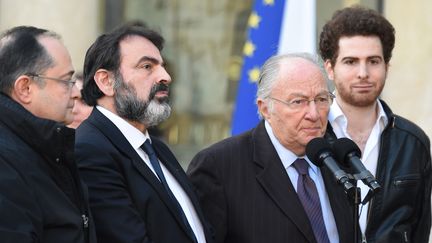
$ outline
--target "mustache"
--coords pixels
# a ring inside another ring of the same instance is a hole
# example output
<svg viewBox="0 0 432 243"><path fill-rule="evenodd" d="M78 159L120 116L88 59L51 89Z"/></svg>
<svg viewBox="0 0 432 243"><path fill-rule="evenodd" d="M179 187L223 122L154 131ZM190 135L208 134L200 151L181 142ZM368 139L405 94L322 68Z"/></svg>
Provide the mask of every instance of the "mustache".
<svg viewBox="0 0 432 243"><path fill-rule="evenodd" d="M159 84L154 85L151 90L150 92L149 99L150 100L151 100L155 97L157 92L161 91L165 91L169 92L169 87L168 85L163 83L159 83Z"/></svg>

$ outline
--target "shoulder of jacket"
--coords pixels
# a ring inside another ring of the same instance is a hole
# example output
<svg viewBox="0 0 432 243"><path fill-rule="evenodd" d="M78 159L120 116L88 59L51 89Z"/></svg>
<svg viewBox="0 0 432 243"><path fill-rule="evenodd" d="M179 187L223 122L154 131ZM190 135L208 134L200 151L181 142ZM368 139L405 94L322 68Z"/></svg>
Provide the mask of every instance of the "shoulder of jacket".
<svg viewBox="0 0 432 243"><path fill-rule="evenodd" d="M393 112L389 106L384 100L380 100L380 101L387 116L389 120L389 123L386 130L401 132L407 133L408 134L419 140L423 143L424 143L428 150L430 150L430 142L428 137L424 131L417 125L413 122L403 117L393 113Z"/></svg>
<svg viewBox="0 0 432 243"><path fill-rule="evenodd" d="M402 132L406 133L425 144L426 147L430 148L430 140L422 128L421 128L413 122L401 116L393 114L391 119L390 122L389 126L394 129L397 129L396 132Z"/></svg>

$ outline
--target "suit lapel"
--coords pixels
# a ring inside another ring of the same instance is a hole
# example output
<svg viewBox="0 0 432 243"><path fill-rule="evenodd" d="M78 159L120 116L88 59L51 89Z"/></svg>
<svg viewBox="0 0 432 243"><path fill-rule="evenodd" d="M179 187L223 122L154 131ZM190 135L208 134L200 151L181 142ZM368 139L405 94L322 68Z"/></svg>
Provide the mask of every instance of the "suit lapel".
<svg viewBox="0 0 432 243"><path fill-rule="evenodd" d="M162 145L160 141L152 137L154 148L159 159L165 166L170 172L177 181L188 196L196 209L200 207L197 204L198 200L195 196L195 192L192 190L192 186L190 185L187 177L179 163L172 153L167 149L165 145Z"/></svg>
<svg viewBox="0 0 432 243"><path fill-rule="evenodd" d="M96 109L94 109L91 115L88 120L95 125L111 142L123 155L127 157L131 160L133 165L137 170L149 184L156 192L167 207L171 212L178 222L187 233L188 231L182 220L177 208L167 194L165 189L158 179L137 153L117 127L106 117L102 113ZM157 154L160 156L160 153ZM171 169L171 173L173 173Z"/></svg>
<svg viewBox="0 0 432 243"><path fill-rule="evenodd" d="M321 172L332 210L336 225L338 230L340 242L349 242L353 240L353 232L354 234L353 225L352 207L349 203L349 200L346 194L343 190L341 186L336 182L334 177L327 167L324 166L320 168Z"/></svg>
<svg viewBox="0 0 432 243"><path fill-rule="evenodd" d="M118 128L105 116L97 109L93 109L91 116L89 117L89 121L94 124L96 128L100 130L122 154L130 159L134 165L138 170L152 186L157 191L163 191L164 189L160 182L149 168L145 164Z"/></svg>
<svg viewBox="0 0 432 243"><path fill-rule="evenodd" d="M207 222L201 209L198 198L197 199L196 193L193 189L192 185L189 182L189 180L184 171L175 157L169 149L157 139L152 137L153 146L157 154L159 159L165 166L170 172L180 185L190 200L198 216L205 231L206 239L209 234L208 230L208 226L206 226Z"/></svg>
<svg viewBox="0 0 432 243"><path fill-rule="evenodd" d="M307 216L285 169L265 130L263 121L254 131L252 135L254 156L253 156L255 165L259 167L256 178L270 197L286 216L291 220L310 242L315 242L313 232Z"/></svg>

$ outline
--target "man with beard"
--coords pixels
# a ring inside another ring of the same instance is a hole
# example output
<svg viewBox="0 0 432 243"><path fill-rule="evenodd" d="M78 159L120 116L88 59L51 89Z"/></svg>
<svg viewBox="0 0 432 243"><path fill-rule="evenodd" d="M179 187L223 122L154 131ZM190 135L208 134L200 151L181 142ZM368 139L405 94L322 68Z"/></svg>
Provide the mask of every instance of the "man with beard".
<svg viewBox="0 0 432 243"><path fill-rule="evenodd" d="M360 209L360 226L363 233L363 239L369 242L414 242L419 243L428 242L431 223L431 162L430 143L429 139L421 129L413 123L404 118L393 114L389 107L379 96L383 90L395 41L394 28L385 18L375 11L358 7L352 7L337 11L332 18L323 28L320 38L320 54L324 60L329 79L334 80L336 100L330 108L327 138L331 141L341 137L348 137L356 143L362 152L362 160L365 166L376 178L382 188L369 203L362 205ZM359 180L359 184L363 200L370 189Z"/></svg>
<svg viewBox="0 0 432 243"><path fill-rule="evenodd" d="M164 40L159 34L137 23L129 23L97 38L87 52L84 65L84 81L82 97L87 104L95 107L88 119L81 124L76 133L76 156L80 171L89 188L90 204L95 220L98 241L122 243L138 242L179 243L198 243L211 242L209 231L195 195L182 168L167 146L155 137L148 135L148 128L155 125L169 117L171 108L168 103L169 87L172 77L165 71L164 62L160 53Z"/></svg>

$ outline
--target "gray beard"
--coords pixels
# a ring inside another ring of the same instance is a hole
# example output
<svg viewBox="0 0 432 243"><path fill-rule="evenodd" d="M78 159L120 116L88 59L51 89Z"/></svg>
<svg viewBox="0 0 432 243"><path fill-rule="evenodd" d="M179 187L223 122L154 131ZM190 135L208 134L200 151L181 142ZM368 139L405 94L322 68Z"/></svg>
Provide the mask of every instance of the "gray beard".
<svg viewBox="0 0 432 243"><path fill-rule="evenodd" d="M114 102L116 110L119 116L127 120L140 123L144 125L148 128L149 127L155 126L166 120L170 116L171 112L171 108L168 102L170 100L167 98L157 99L155 96L156 90L155 85L152 89L149 95L148 101L142 100L138 98L135 88L133 86L127 85L121 78L116 81L121 83L115 88Z"/></svg>

